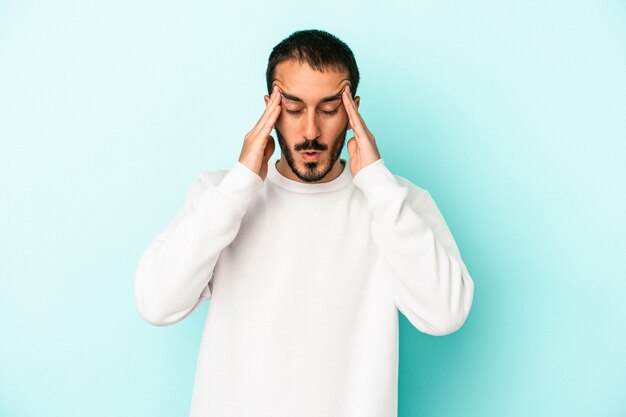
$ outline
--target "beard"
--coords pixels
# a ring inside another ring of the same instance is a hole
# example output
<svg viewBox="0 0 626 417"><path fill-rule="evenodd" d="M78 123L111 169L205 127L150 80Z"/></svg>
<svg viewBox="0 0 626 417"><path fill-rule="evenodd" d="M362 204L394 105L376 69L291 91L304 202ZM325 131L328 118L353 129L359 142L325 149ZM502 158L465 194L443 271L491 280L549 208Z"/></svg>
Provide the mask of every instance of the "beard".
<svg viewBox="0 0 626 417"><path fill-rule="evenodd" d="M305 182L316 182L324 178L333 167L340 156L342 150L345 143L349 122L331 144L330 155L328 163L322 166L324 160L320 157L319 161L304 162L304 171L300 170L296 165L294 157L294 152L311 151L326 151L329 146L319 143L317 139L311 140L307 140L303 143L296 144L292 151L288 146L278 128L275 125L275 129L279 145L288 165L293 173L301 180Z"/></svg>

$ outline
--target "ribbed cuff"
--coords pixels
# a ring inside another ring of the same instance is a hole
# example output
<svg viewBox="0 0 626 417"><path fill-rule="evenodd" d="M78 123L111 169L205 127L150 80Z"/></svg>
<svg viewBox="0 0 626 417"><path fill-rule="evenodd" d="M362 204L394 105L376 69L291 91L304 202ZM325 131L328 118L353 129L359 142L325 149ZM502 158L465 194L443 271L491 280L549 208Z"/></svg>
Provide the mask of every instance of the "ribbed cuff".
<svg viewBox="0 0 626 417"><path fill-rule="evenodd" d="M360 169L353 178L353 183L361 189L368 200L370 207L372 207L382 198L395 189L401 187L394 175L386 166L382 158Z"/></svg>
<svg viewBox="0 0 626 417"><path fill-rule="evenodd" d="M234 166L221 180L217 187L219 190L237 201L245 208L246 208L256 193L263 187L264 183L263 179L257 174L237 160Z"/></svg>

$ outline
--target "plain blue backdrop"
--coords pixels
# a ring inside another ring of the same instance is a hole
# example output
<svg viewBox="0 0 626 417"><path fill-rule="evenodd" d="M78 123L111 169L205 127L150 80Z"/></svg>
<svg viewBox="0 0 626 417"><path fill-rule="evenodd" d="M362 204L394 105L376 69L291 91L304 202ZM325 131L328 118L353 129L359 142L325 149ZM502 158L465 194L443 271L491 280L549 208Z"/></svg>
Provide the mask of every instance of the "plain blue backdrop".
<svg viewBox="0 0 626 417"><path fill-rule="evenodd" d="M476 286L473 308L463 328L445 338L422 334L401 316L399 417L530 417L577 416L614 417L626 415L626 274L624 264L626 221L626 4L622 1L510 1L320 2L96 1L25 1L0 1L0 313L0 416L180 417L188 414L199 341L209 302L177 325L159 328L142 321L134 306L134 273L140 256L154 236L166 227L182 205L187 188L201 171L231 168L239 155L243 138L264 111L265 67L272 47L295 30L315 28L332 32L351 46L361 70L361 112L389 169L430 191L450 227Z"/></svg>

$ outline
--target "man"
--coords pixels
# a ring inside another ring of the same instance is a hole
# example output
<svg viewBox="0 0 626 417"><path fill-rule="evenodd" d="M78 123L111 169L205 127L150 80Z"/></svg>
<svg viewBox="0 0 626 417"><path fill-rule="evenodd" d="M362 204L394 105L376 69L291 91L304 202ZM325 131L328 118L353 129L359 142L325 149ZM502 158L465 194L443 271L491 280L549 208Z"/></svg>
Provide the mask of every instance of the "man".
<svg viewBox="0 0 626 417"><path fill-rule="evenodd" d="M475 287L447 225L428 191L387 170L374 139L358 111L360 97L355 96L360 74L349 46L325 31L307 30L293 33L274 48L268 61L266 107L260 119L245 137L240 155L232 170L204 171L190 187L183 208L168 228L154 239L140 260L136 276L136 302L139 313L148 322L162 327L182 320L207 299L211 300L199 352L191 410L192 417L388 417L397 416L398 310L419 330L432 335L447 335L459 329L468 317ZM276 163L268 162L276 147L270 133L275 128L282 155ZM349 127L355 134L347 143L350 163L339 157Z"/></svg>

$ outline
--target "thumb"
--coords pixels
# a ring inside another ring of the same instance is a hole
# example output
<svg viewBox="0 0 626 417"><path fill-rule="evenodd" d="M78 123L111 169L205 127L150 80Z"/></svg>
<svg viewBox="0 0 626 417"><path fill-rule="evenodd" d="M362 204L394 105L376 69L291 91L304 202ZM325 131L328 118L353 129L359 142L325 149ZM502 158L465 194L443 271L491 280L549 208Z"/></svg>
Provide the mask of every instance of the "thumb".
<svg viewBox="0 0 626 417"><path fill-rule="evenodd" d="M357 144L355 138L351 138L347 143L347 148L351 159L356 151Z"/></svg>
<svg viewBox="0 0 626 417"><path fill-rule="evenodd" d="M270 134L267 138L266 145L264 151L263 162L267 162L275 150L275 143L274 139Z"/></svg>

